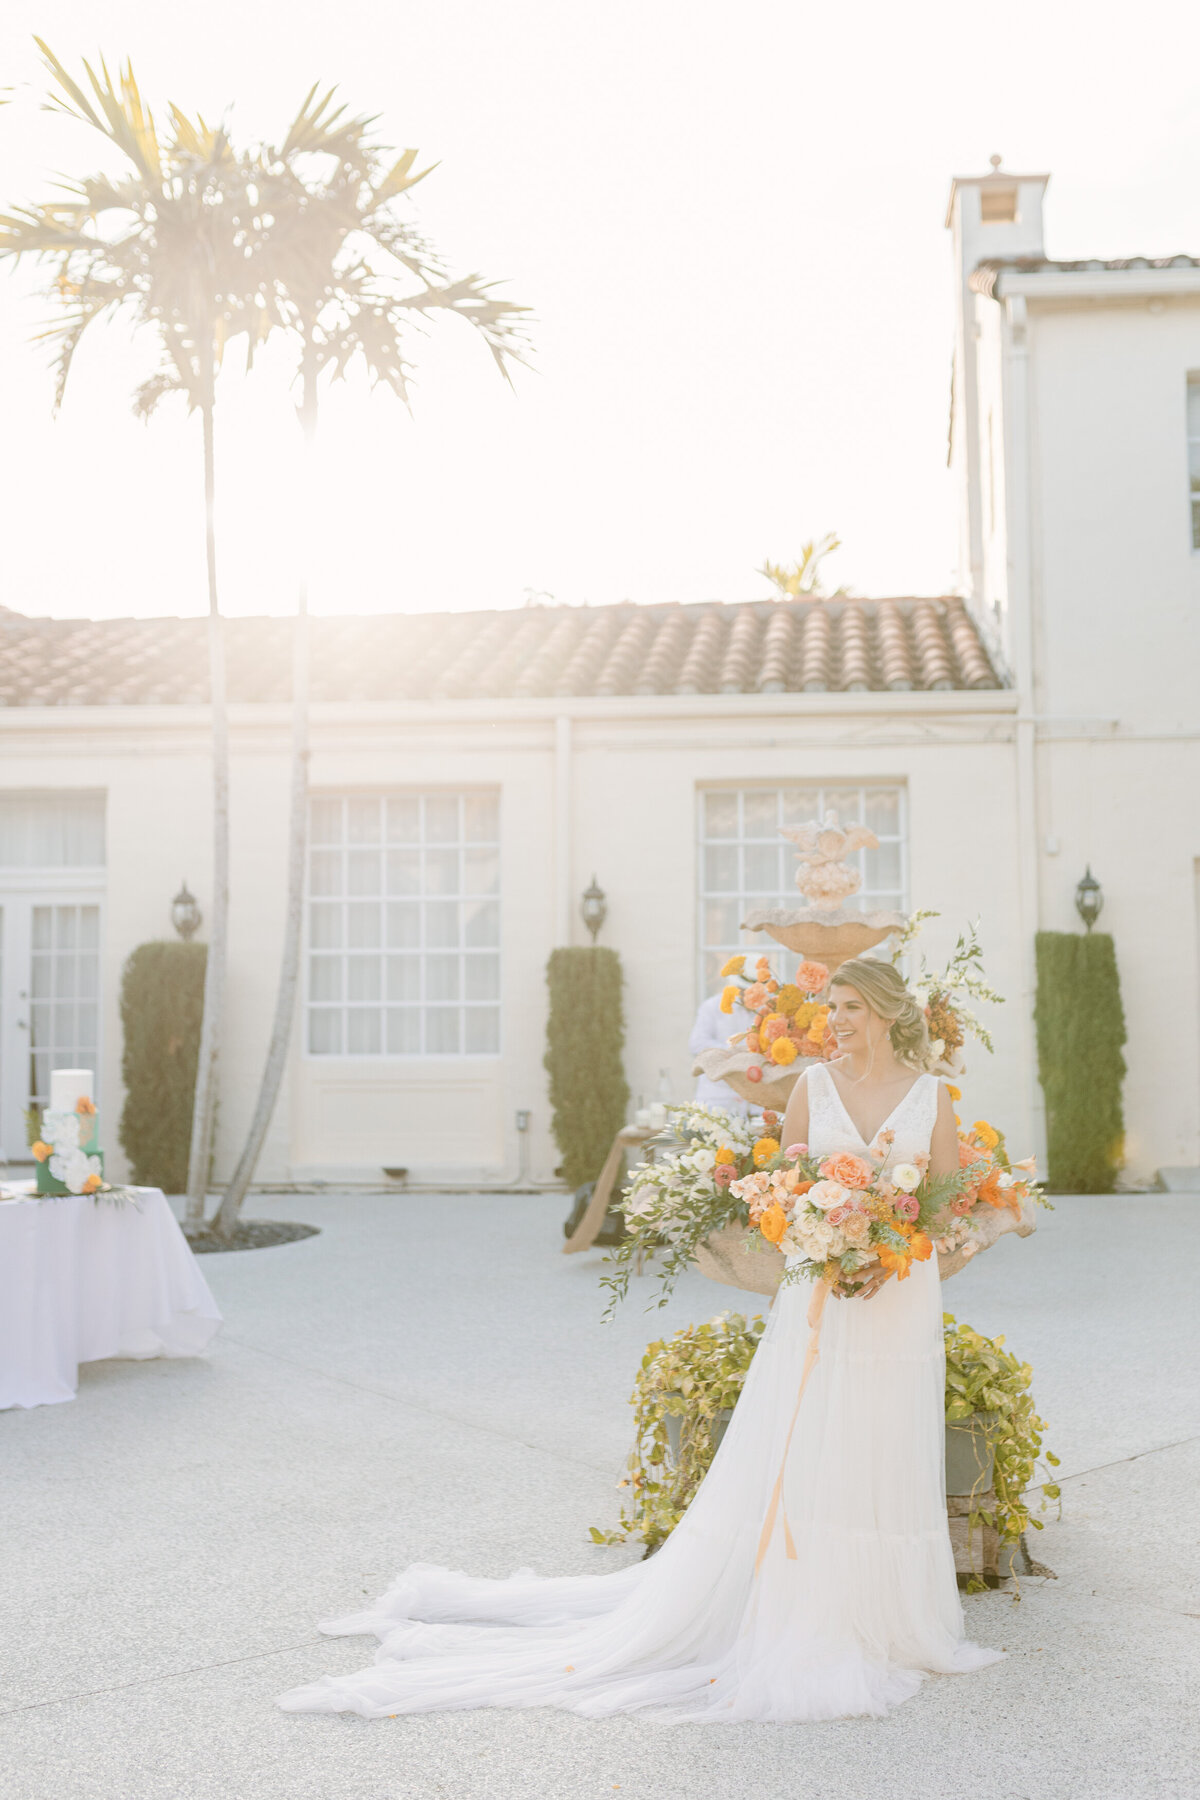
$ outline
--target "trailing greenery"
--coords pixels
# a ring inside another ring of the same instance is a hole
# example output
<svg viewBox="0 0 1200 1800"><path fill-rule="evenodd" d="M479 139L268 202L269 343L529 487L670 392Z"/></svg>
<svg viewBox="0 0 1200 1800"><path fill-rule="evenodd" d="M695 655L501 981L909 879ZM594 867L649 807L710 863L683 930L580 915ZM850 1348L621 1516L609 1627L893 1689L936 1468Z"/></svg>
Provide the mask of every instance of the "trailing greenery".
<svg viewBox="0 0 1200 1800"><path fill-rule="evenodd" d="M1124 1123L1121 1088L1127 1065L1122 1053L1126 1032L1113 939L1109 934L1037 933L1037 995L1035 1012L1040 1080L1046 1101L1049 1187L1058 1192L1111 1193L1123 1161Z"/></svg>
<svg viewBox="0 0 1200 1800"><path fill-rule="evenodd" d="M672 1338L648 1344L634 1387L635 1439L623 1484L632 1492L616 1529L589 1528L592 1541L613 1544L635 1534L654 1550L670 1535L688 1507L714 1456L713 1427L717 1413L735 1405L765 1326L761 1315L748 1322L742 1313L722 1313L703 1325L682 1327ZM995 1508L971 1512L970 1526L991 1525L1004 1540L1015 1541L1027 1527L1043 1528L1029 1506L1046 1423L1037 1415L1030 1389L1033 1371L1004 1348L1005 1338L990 1339L943 1314L946 1355L945 1418L954 1423L980 1411L996 1415L990 1439L995 1459ZM682 1420L678 1459L670 1456L666 1420L671 1415ZM1059 1499L1060 1487L1052 1481L1040 1485L1044 1498ZM1056 1466L1060 1459L1046 1450L1043 1461Z"/></svg>
<svg viewBox="0 0 1200 1800"><path fill-rule="evenodd" d="M598 1176L616 1133L625 1122L629 1093L622 1062L624 1031L621 965L615 950L593 946L554 949L548 961L549 1014L544 1065L548 1072L553 1132L562 1157L559 1173L572 1189Z"/></svg>
<svg viewBox="0 0 1200 1800"><path fill-rule="evenodd" d="M1027 1528L1042 1529L1042 1521L1031 1514L1028 1502L1042 1449L1045 1421L1037 1415L1030 1388L1033 1370L1004 1348L1004 1335L991 1340L944 1312L943 1319L946 1356L945 1418L951 1424L981 1412L997 1415L988 1436L994 1455L995 1509L973 1509L968 1518L972 1529L988 1523L1004 1541L1015 1542ZM1060 1499L1061 1489L1052 1481L1041 1484L1040 1492L1045 1498ZM1046 1450L1043 1461L1056 1467L1061 1459Z"/></svg>
<svg viewBox="0 0 1200 1800"><path fill-rule="evenodd" d="M712 1460L715 1450L713 1429L717 1413L735 1405L765 1326L761 1315L748 1322L741 1313L724 1313L701 1325L681 1328L671 1339L652 1342L644 1354L631 1401L635 1411L635 1441L622 1485L631 1489L629 1509L622 1508L620 1527L607 1531L591 1526L590 1536L595 1543L619 1543L631 1534L641 1537L650 1551L666 1540L684 1514ZM666 1419L673 1415L681 1420L680 1448L676 1460L669 1453Z"/></svg>
<svg viewBox="0 0 1200 1800"><path fill-rule="evenodd" d="M164 941L144 943L130 954L123 971L120 1003L124 1042L122 1072L126 1095L118 1139L130 1162L134 1182L178 1193L186 1189L193 1105L201 1030L207 948L204 944Z"/></svg>

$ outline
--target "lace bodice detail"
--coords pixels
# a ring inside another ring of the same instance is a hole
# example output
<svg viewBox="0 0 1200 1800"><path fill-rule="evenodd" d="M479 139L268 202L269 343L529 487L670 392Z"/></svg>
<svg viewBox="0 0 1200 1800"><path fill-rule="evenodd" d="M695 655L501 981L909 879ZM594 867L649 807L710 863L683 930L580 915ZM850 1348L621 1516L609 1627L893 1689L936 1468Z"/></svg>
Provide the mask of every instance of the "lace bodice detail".
<svg viewBox="0 0 1200 1800"><path fill-rule="evenodd" d="M822 1157L841 1151L860 1153L866 1148L843 1103L827 1066L821 1062L810 1068L805 1077L809 1102L809 1148L814 1155ZM915 1155L929 1152L937 1111L939 1082L931 1074L921 1074L880 1127L895 1133L890 1155L893 1162L911 1160Z"/></svg>

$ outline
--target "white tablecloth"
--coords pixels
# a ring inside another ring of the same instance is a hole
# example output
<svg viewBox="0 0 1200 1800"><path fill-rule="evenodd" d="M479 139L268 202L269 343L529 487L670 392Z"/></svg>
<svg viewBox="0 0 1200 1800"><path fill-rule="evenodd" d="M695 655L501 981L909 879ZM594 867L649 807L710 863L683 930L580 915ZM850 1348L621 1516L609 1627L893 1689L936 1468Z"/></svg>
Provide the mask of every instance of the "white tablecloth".
<svg viewBox="0 0 1200 1800"><path fill-rule="evenodd" d="M88 1196L0 1201L0 1409L72 1400L76 1391L79 1363L106 1358L182 1357L200 1354L219 1327L222 1318L197 1263L161 1190L133 1189L137 1202L117 1204Z"/></svg>

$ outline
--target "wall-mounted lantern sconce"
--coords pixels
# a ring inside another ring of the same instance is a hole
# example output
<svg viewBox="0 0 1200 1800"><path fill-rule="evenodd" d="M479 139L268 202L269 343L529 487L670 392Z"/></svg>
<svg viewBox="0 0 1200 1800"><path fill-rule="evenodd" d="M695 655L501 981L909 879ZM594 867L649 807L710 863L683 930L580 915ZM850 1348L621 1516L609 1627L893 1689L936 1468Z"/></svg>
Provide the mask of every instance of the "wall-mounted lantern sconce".
<svg viewBox="0 0 1200 1800"><path fill-rule="evenodd" d="M179 892L174 898L171 905L171 918L178 935L185 941L189 941L198 929L202 921L202 914L196 899L190 892L184 880Z"/></svg>
<svg viewBox="0 0 1200 1800"><path fill-rule="evenodd" d="M1089 864L1084 876L1077 885L1075 896L1076 907L1088 933L1091 932L1102 910L1104 902L1101 886L1092 875Z"/></svg>
<svg viewBox="0 0 1200 1800"><path fill-rule="evenodd" d="M607 906L606 897L593 874L592 882L583 895L581 905L581 915L589 931L594 944L607 915Z"/></svg>

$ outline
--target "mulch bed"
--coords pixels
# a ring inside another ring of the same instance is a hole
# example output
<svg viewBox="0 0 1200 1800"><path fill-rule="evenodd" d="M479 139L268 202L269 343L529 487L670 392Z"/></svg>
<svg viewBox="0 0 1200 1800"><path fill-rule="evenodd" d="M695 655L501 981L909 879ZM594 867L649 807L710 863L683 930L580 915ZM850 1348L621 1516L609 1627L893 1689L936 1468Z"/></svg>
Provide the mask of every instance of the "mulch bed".
<svg viewBox="0 0 1200 1800"><path fill-rule="evenodd" d="M207 1228L196 1231L185 1231L189 1245L195 1254L248 1250L275 1246L318 1235L320 1229L310 1225L277 1221L239 1220L235 1225L232 1237L228 1239Z"/></svg>

